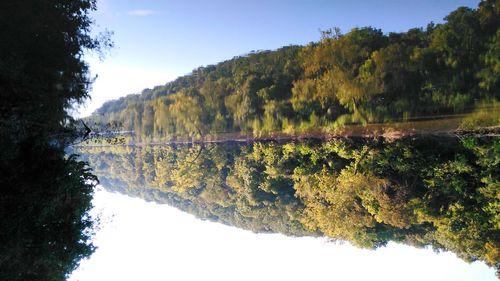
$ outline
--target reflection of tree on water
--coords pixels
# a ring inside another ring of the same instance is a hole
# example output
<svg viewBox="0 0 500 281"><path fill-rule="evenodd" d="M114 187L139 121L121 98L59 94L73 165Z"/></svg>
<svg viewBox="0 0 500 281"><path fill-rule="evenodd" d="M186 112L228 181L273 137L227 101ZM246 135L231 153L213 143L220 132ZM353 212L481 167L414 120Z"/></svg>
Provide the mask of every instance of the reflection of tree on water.
<svg viewBox="0 0 500 281"><path fill-rule="evenodd" d="M80 260L91 255L94 250L94 246L90 242L94 220L87 214L91 207L91 201L94 187L97 183L97 178L91 174L86 164L77 160L74 156L65 157L63 149L52 147L37 140L25 140L19 146L19 153L7 163L0 160L0 181L2 189L0 196L0 242L0 264L2 280L62 280L77 267Z"/></svg>
<svg viewBox="0 0 500 281"><path fill-rule="evenodd" d="M347 240L360 247L373 248L395 241L421 247L429 245L436 249L451 250L465 260L482 260L494 267L498 261L498 224L500 143L497 139L481 137L454 138L448 137L428 137L424 138L406 138L393 142L380 139L339 139L326 142L315 141L279 143L275 142L255 143L245 145L233 144L178 146L115 147L90 147L81 148L95 168L104 186L110 189L151 200L170 204L203 218L259 232L279 232L289 235L325 235L337 240Z"/></svg>

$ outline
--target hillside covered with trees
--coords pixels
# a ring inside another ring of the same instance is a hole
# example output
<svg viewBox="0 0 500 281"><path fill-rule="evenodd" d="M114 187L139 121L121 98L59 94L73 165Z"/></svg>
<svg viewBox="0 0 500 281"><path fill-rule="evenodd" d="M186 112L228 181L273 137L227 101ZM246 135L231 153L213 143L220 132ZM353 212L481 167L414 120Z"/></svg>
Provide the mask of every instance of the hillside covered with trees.
<svg viewBox="0 0 500 281"><path fill-rule="evenodd" d="M499 257L499 209L500 141L496 138L474 137L463 138L434 136L422 138L409 137L395 141L380 139L337 139L324 142L313 140L305 142L273 142L147 146L121 146L81 147L80 152L92 165L105 189L152 201L171 205L202 218L258 232L277 232L292 236L321 235L335 240L348 241L359 247L376 248L392 241L420 247L430 246L437 250L449 250L468 261L481 260L498 269Z"/></svg>
<svg viewBox="0 0 500 281"><path fill-rule="evenodd" d="M197 138L231 132L259 135L271 132L298 133L310 130L332 130L345 124L358 123L362 124L406 120L472 112L475 108L496 105L499 97L500 75L500 6L497 0L482 1L476 9L462 7L450 13L442 24L429 23L427 27L410 29L406 32L385 34L381 30L370 27L356 28L345 34L335 28L322 32L321 41L304 46L287 46L274 51L257 51L218 64L197 68L191 73L172 82L106 103L87 120L97 128L119 125L120 130L135 131L135 141L148 142L181 138Z"/></svg>

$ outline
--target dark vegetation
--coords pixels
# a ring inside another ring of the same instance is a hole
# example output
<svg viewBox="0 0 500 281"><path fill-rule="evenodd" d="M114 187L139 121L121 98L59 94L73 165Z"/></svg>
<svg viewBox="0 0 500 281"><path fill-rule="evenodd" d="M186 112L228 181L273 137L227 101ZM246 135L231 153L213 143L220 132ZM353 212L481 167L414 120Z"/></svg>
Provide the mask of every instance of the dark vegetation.
<svg viewBox="0 0 500 281"><path fill-rule="evenodd" d="M164 85L106 103L89 118L89 123L104 124L121 124L123 130L136 132L133 141L146 142L205 137L231 132L249 133L257 136L271 132L298 133L314 130L330 131L346 124L357 123L361 124L412 120L424 117L469 113L480 107L498 106L500 78L500 1L488 0L480 2L477 9L459 8L448 15L443 24L430 24L425 28L415 28L402 33L384 33L372 27L356 28L345 34L336 29L324 31L320 41L306 46L289 46L273 51L254 52L217 64L195 69L191 74ZM491 125L498 125L498 109L495 117Z"/></svg>
<svg viewBox="0 0 500 281"><path fill-rule="evenodd" d="M65 148L79 134L68 112L73 106L88 98L88 89L92 80L82 56L85 51L98 50L109 42L90 37L91 20L88 13L95 8L95 0L64 1L60 0L17 0L13 1L0 1L0 221L0 280L64 280L77 266L81 259L90 256L94 249L90 240L94 222L88 213L91 207L91 199L97 180L85 163L65 153Z"/></svg>
<svg viewBox="0 0 500 281"><path fill-rule="evenodd" d="M337 139L324 142L313 140L305 142L269 142L156 146L121 146L81 147L81 152L93 166L103 185L107 189L152 201L169 204L202 218L258 232L277 232L292 236L323 235L335 240L349 241L358 247L377 248L393 241L420 247L430 246L435 249L452 251L466 261L481 260L498 269L499 256L500 144L498 138L476 137L434 137L404 138L393 142L382 139Z"/></svg>

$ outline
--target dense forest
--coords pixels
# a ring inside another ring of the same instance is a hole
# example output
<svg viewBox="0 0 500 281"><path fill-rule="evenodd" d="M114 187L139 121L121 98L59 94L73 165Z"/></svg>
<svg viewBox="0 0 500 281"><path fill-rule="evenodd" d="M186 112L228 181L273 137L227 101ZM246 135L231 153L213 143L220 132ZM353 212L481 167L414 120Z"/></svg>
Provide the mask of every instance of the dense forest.
<svg viewBox="0 0 500 281"><path fill-rule="evenodd" d="M73 106L87 99L89 86L92 82L87 65L82 58L83 54L101 50L109 41L97 39L91 35L92 21L89 15L96 7L96 0L18 0L13 1L0 1L0 115L0 280L65 280L83 258L89 257L94 250L91 239L95 224L94 219L88 213L92 206L91 201L97 179L91 172L89 167L75 156L66 154L65 148L81 134L69 112Z"/></svg>
<svg viewBox="0 0 500 281"><path fill-rule="evenodd" d="M287 46L274 51L256 51L218 64L197 68L191 73L172 82L106 103L88 119L88 123L95 124L95 129L110 126L135 133L135 141L147 142L187 138L198 138L232 132L250 134L257 136L271 132L298 133L314 130L331 131L346 124L357 123L362 124L417 119L472 112L478 108L495 106L496 118L485 125L498 125L498 102L500 86L500 6L497 0L481 1L477 9L461 7L450 13L442 24L429 23L427 27L410 29L406 32L385 34L381 30L370 27L356 28L345 34L335 28L322 32L321 41L304 46Z"/></svg>
<svg viewBox="0 0 500 281"><path fill-rule="evenodd" d="M420 138L410 137L396 140L356 138L325 141L311 140L304 142L268 142L147 146L88 146L79 148L84 157L91 163L103 186L109 190L175 206L200 218L219 222L258 232L277 232L292 236L323 235L335 240L349 241L355 245L366 248L377 248L391 241L422 247L430 246L437 250L450 250L466 261L481 260L498 269L499 255L499 209L500 141L496 138L471 136L462 138L429 136Z"/></svg>

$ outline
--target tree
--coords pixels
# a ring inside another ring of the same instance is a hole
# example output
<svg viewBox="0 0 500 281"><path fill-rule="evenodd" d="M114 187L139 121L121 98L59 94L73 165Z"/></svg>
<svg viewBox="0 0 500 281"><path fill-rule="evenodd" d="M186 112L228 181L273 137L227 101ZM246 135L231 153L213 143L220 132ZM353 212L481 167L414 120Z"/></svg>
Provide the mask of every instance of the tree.
<svg viewBox="0 0 500 281"><path fill-rule="evenodd" d="M95 224L93 219L88 213L92 206L91 201L97 177L91 174L90 170L85 163L77 160L75 156L64 157L64 151L46 146L34 145L32 141L25 141L21 146L19 155L6 165L2 162L0 167L0 183L2 187L0 194L0 253L0 280L65 280L69 273L76 269L81 259L88 257L92 254L95 248L91 242L91 238Z"/></svg>
<svg viewBox="0 0 500 281"><path fill-rule="evenodd" d="M71 124L75 124L69 112L72 107L88 98L88 90L92 81L86 64L83 60L83 53L89 51L99 51L103 47L112 45L108 39L100 39L91 35L92 21L88 14L96 8L96 0L21 0L0 2L0 105L0 253L0 280L63 280L77 267L80 260L90 255L95 250L90 240L94 223L88 212L91 207L92 194L97 181L86 164L75 157L65 155L65 147L75 134Z"/></svg>
<svg viewBox="0 0 500 281"><path fill-rule="evenodd" d="M69 119L68 110L76 103L84 101L88 96L88 90L92 79L89 74L87 64L83 61L82 57L85 50L99 50L102 45L110 45L109 41L100 41L90 35L92 22L88 13L96 8L95 0L78 0L72 1L50 0L37 1L27 0L18 1L3 1L0 5L2 39L0 43L0 50L2 54L0 58L0 96L2 103L0 110L4 119L8 117L12 127L21 125L22 128L29 130L30 134L53 130L61 123Z"/></svg>
<svg viewBox="0 0 500 281"><path fill-rule="evenodd" d="M375 248L392 241L410 244L418 247L431 246L437 250L451 250L467 261L482 260L495 267L498 261L499 199L499 180L500 142L496 139L481 137L465 138L461 141L454 137L437 136L421 136L389 141L378 139L335 139L328 141L254 142L250 144L228 144L182 145L146 147L89 147L81 149L96 166L96 173L107 182L106 188L151 200L170 204L203 218L259 232L279 232L289 235L324 235L335 240L347 240L360 247Z"/></svg>

